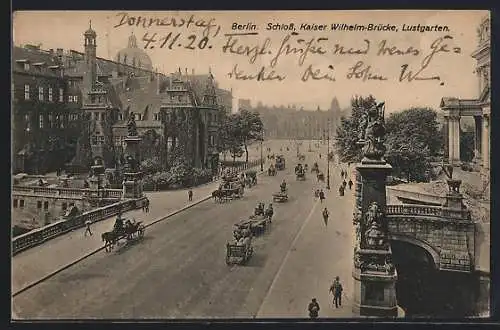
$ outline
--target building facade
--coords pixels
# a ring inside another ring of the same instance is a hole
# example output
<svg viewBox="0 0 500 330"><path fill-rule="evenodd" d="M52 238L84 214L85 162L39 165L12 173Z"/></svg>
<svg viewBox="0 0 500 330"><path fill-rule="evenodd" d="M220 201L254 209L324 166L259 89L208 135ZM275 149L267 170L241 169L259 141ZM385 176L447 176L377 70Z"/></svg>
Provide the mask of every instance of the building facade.
<svg viewBox="0 0 500 330"><path fill-rule="evenodd" d="M474 160L477 164L481 165L482 171L489 182L490 156L490 69L490 57L491 51L490 40L490 17L484 18L477 30L478 34L478 48L473 52L472 56L477 62L475 72L477 76L478 84L478 98L474 99L462 99L455 97L446 97L442 98L440 106L444 113L445 149L445 154L448 158L449 162L456 165L460 164L460 121L462 117L469 116L474 118L475 126L475 133Z"/></svg>
<svg viewBox="0 0 500 330"><path fill-rule="evenodd" d="M35 47L13 47L13 149L13 172L42 173L56 170L67 163L87 168L94 158L101 158L107 167L113 167L119 163L127 132L126 123L129 116L134 115L138 128L138 134L149 137L143 143L151 142L164 147L166 153L172 146L172 133L167 131L162 113L176 113L171 106L171 98L175 75L167 76L153 70L152 63L147 53L137 47L137 41L134 35L129 36L127 48L119 51L113 61L97 57L98 35L90 26L83 36L84 52L72 50L65 52L61 49L45 51ZM215 124L220 117L211 110L230 111L232 102L232 92L219 88L211 75L188 75L186 70L186 74L182 75L183 84L190 90L188 99L193 101L191 112L200 112L199 117L208 120L199 128L203 130L196 138L206 140L197 142L199 154L193 154L192 163L198 166L209 166L211 157L206 156L214 153L217 141ZM209 79L216 99L210 103L205 90ZM162 162L167 161L166 155L162 154Z"/></svg>

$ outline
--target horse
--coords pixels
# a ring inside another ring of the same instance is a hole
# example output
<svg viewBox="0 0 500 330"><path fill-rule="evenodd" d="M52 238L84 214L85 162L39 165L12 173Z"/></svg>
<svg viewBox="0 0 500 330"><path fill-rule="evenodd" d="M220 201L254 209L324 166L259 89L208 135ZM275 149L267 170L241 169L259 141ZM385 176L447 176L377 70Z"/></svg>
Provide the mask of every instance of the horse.
<svg viewBox="0 0 500 330"><path fill-rule="evenodd" d="M113 248L117 240L117 238L116 234L112 231L110 232L104 232L101 236L102 241L105 242L105 250L106 252L110 252Z"/></svg>
<svg viewBox="0 0 500 330"><path fill-rule="evenodd" d="M214 202L218 202L216 201L222 202L223 192L222 190L218 189L212 192L212 197L214 198Z"/></svg>
<svg viewBox="0 0 500 330"><path fill-rule="evenodd" d="M268 209L270 208L266 209L265 214L265 215L269 220L269 222L272 222L272 218L274 213L273 209Z"/></svg>

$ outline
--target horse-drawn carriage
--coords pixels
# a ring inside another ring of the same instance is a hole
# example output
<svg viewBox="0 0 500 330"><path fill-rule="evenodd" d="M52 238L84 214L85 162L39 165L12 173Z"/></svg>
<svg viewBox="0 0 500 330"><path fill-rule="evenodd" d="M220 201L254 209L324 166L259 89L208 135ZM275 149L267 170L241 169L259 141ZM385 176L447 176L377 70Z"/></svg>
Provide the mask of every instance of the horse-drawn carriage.
<svg viewBox="0 0 500 330"><path fill-rule="evenodd" d="M280 171L285 169L285 160L283 155L279 155L277 156L276 157L275 166L276 170L278 170Z"/></svg>
<svg viewBox="0 0 500 330"><path fill-rule="evenodd" d="M301 164L298 164L295 168L296 179L299 180L304 181L306 178L306 174L305 170Z"/></svg>
<svg viewBox="0 0 500 330"><path fill-rule="evenodd" d="M138 239L143 238L145 231L145 227L142 221L136 222L134 218L132 221L126 219L123 226L117 226L116 224L112 231L108 232L104 232L101 236L103 242L105 242L105 251L109 252L113 249L114 245L118 243L121 239L126 239L127 243L130 241Z"/></svg>
<svg viewBox="0 0 500 330"><path fill-rule="evenodd" d="M248 170L245 174L245 182L248 187L251 187L257 184L257 172L253 170L249 171Z"/></svg>
<svg viewBox="0 0 500 330"><path fill-rule="evenodd" d="M233 231L234 241L226 244L226 265L237 264L243 264L247 262L253 254L252 239L252 234L249 228L237 228Z"/></svg>
<svg viewBox="0 0 500 330"><path fill-rule="evenodd" d="M271 176L276 176L277 172L275 166L271 164L269 168L268 169L268 175Z"/></svg>
<svg viewBox="0 0 500 330"><path fill-rule="evenodd" d="M244 193L244 189L243 186L239 180L234 181L226 181L222 183L218 189L212 192L212 196L216 202L221 202L242 197Z"/></svg>
<svg viewBox="0 0 500 330"><path fill-rule="evenodd" d="M284 202L288 201L288 197L287 190L283 191L281 191L273 194L273 201L278 202Z"/></svg>

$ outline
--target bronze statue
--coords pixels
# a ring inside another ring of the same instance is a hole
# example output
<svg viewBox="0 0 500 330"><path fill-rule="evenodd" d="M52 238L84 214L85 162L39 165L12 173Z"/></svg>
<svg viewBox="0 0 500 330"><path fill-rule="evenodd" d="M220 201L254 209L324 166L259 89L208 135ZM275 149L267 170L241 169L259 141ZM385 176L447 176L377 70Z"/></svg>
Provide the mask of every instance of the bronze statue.
<svg viewBox="0 0 500 330"><path fill-rule="evenodd" d="M135 122L135 116L133 112L131 112L129 116L127 125L128 131L128 136L138 136L137 127L136 123Z"/></svg>
<svg viewBox="0 0 500 330"><path fill-rule="evenodd" d="M384 116L385 102L383 102L374 105L365 112L361 121L359 135L360 141L358 142L364 144L363 150L365 158L372 160L382 160L383 155L385 154L386 148L384 145L385 139L385 132L386 134Z"/></svg>

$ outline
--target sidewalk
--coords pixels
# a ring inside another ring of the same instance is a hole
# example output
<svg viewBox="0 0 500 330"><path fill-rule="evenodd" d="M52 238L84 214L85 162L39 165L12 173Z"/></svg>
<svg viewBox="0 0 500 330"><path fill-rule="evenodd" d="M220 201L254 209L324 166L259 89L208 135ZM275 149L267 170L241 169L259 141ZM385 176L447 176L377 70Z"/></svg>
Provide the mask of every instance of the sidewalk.
<svg viewBox="0 0 500 330"><path fill-rule="evenodd" d="M113 217L94 223L91 228L94 236L84 237L85 228L78 229L51 240L34 248L22 252L12 258L12 292L15 292L30 283L77 259L98 248L103 246L101 239L100 234L104 232L112 229L116 217ZM129 211L124 214L124 218L134 218L138 221L142 221L146 224L153 222L157 218L164 216L189 204L195 203L208 195L218 186L218 182L212 182L212 183L193 188L193 202L188 202L188 189L169 191L148 193L144 194L150 199L150 212L146 214L141 209Z"/></svg>
<svg viewBox="0 0 500 330"><path fill-rule="evenodd" d="M305 219L304 224L279 270L273 283L256 316L258 318L285 318L289 317L300 318L308 318L307 307L312 298L316 298L321 308L319 314L320 318L332 318L353 317L352 306L353 281L351 276L353 259L353 239L352 210L354 203L354 190L347 190L345 196L339 197L336 189L341 182L338 168L333 167L331 185L332 189L327 194L326 202L316 204L309 217ZM335 276L339 276L344 289L341 308L336 309L332 303L332 296L329 292L329 288ZM322 211L325 206L330 210L330 219L327 227L323 224Z"/></svg>

